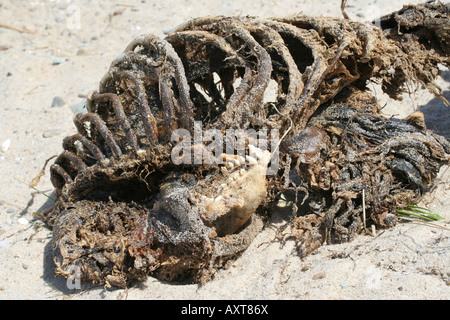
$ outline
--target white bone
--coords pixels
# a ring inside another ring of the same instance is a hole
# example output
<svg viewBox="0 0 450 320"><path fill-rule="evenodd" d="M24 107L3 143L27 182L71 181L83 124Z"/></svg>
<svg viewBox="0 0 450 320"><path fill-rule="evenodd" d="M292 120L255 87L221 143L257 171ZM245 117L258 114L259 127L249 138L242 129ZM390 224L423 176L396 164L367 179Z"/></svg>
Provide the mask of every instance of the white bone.
<svg viewBox="0 0 450 320"><path fill-rule="evenodd" d="M246 160L248 161L250 165L256 165L258 162L255 158L250 156L246 156Z"/></svg>

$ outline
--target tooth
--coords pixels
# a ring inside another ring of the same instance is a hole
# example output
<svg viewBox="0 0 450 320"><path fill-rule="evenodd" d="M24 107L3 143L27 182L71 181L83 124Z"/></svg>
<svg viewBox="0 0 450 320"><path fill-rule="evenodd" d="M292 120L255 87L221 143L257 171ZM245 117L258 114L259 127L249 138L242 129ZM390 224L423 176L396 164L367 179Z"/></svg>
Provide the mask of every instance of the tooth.
<svg viewBox="0 0 450 320"><path fill-rule="evenodd" d="M222 173L223 174L227 174L228 172L227 168L225 167L221 167L220 169Z"/></svg>
<svg viewBox="0 0 450 320"><path fill-rule="evenodd" d="M225 164L226 168L231 169L235 166L234 165L232 162L226 162Z"/></svg>
<svg viewBox="0 0 450 320"><path fill-rule="evenodd" d="M249 145L249 155L253 157L255 156L256 151L256 147L252 145Z"/></svg>
<svg viewBox="0 0 450 320"><path fill-rule="evenodd" d="M250 165L256 165L258 162L255 158L250 156L246 156L246 160L248 161Z"/></svg>
<svg viewBox="0 0 450 320"><path fill-rule="evenodd" d="M233 162L235 166L240 166L241 164L241 163L238 159L234 159Z"/></svg>
<svg viewBox="0 0 450 320"><path fill-rule="evenodd" d="M260 160L264 157L264 154L261 149L257 149L255 153L257 159Z"/></svg>
<svg viewBox="0 0 450 320"><path fill-rule="evenodd" d="M240 175L242 175L247 171L244 169L240 169L239 172Z"/></svg>
<svg viewBox="0 0 450 320"><path fill-rule="evenodd" d="M259 160L264 156L264 154L262 150L252 145L249 145L249 154L250 156Z"/></svg>
<svg viewBox="0 0 450 320"><path fill-rule="evenodd" d="M237 171L233 172L230 176L230 180L232 181L234 181L238 180L240 175L241 175L239 171Z"/></svg>
<svg viewBox="0 0 450 320"><path fill-rule="evenodd" d="M223 198L222 195L220 195L216 197L214 201L219 201Z"/></svg>
<svg viewBox="0 0 450 320"><path fill-rule="evenodd" d="M269 151L260 149L252 145L249 145L249 155L254 158L255 158L262 164L266 164L270 162L271 155Z"/></svg>

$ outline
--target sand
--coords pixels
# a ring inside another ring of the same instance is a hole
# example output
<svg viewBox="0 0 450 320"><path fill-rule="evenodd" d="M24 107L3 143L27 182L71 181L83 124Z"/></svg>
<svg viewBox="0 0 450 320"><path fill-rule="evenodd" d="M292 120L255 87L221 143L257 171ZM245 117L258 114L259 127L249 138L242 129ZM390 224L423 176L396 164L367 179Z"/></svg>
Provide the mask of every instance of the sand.
<svg viewBox="0 0 450 320"><path fill-rule="evenodd" d="M324 246L302 260L295 254L293 241L273 242L276 227L287 218L281 213L275 217L273 224L262 232L243 255L226 269L219 271L215 279L201 287L194 285L173 285L150 278L144 284L127 289L110 289L82 284L80 289L75 289L64 279L54 277L50 246L51 231L37 225L41 221L35 217L51 205L52 189L48 171L36 187L39 191L29 188L28 184L40 171L46 159L61 152L63 137L74 133L73 112L89 91L97 89L98 83L112 61L134 37L147 32L162 36L190 18L207 15L231 15L284 16L299 12L315 15L340 16L340 1L228 0L144 1L131 0L113 1L0 1L0 8L0 158L0 299L281 299L448 299L450 295L450 231L403 222L391 230L378 231L378 236L362 235L351 243ZM378 91L377 96L387 103L385 113L405 117L420 108L426 114L428 127L450 138L450 113L440 100L420 88L417 93L405 97L402 102L392 102ZM382 0L378 1L350 0L346 12L354 20L367 21L402 7L406 3L417 4L421 1ZM436 188L424 198L423 204L446 218L437 225L450 228L450 169L443 167ZM444 70L438 82L444 90L444 95L450 100L449 70Z"/></svg>

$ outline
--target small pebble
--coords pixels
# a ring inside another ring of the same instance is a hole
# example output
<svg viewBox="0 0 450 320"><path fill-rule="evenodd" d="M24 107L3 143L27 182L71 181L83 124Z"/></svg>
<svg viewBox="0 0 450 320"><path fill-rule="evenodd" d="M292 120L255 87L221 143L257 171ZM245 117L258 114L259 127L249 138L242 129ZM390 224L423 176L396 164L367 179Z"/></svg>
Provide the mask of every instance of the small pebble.
<svg viewBox="0 0 450 320"><path fill-rule="evenodd" d="M48 129L50 130L45 130L42 135L44 138L48 138L57 136L61 134L62 132L62 130L58 129Z"/></svg>
<svg viewBox="0 0 450 320"><path fill-rule="evenodd" d="M21 217L23 218L19 218L18 221L20 224L24 225L28 225L29 223L29 221L25 218Z"/></svg>
<svg viewBox="0 0 450 320"><path fill-rule="evenodd" d="M88 53L85 49L81 48L77 51L76 55L79 56L84 56L88 55Z"/></svg>
<svg viewBox="0 0 450 320"><path fill-rule="evenodd" d="M162 30L164 34L168 34L174 31L174 28L172 27L163 27L163 28Z"/></svg>
<svg viewBox="0 0 450 320"><path fill-rule="evenodd" d="M11 140L10 139L6 139L2 144L1 146L1 150L3 153L7 151L9 148L11 144Z"/></svg>
<svg viewBox="0 0 450 320"><path fill-rule="evenodd" d="M5 248L9 247L9 243L5 240L0 240L0 250L1 248Z"/></svg>
<svg viewBox="0 0 450 320"><path fill-rule="evenodd" d="M23 270L24 268L25 270L28 269L28 265L24 263L22 263Z"/></svg>
<svg viewBox="0 0 450 320"><path fill-rule="evenodd" d="M52 63L52 65L58 65L64 62L64 61L63 59L55 58Z"/></svg>
<svg viewBox="0 0 450 320"><path fill-rule="evenodd" d="M313 280L317 280L322 279L326 277L326 273L324 271L323 273L319 273L315 274L312 278Z"/></svg>
<svg viewBox="0 0 450 320"><path fill-rule="evenodd" d="M53 99L51 106L52 108L56 107L60 107L64 106L65 103L62 97L60 96L55 96Z"/></svg>
<svg viewBox="0 0 450 320"><path fill-rule="evenodd" d="M10 213L8 214L13 213L15 212L15 209L13 208L8 208L6 211L6 213Z"/></svg>
<svg viewBox="0 0 450 320"><path fill-rule="evenodd" d="M86 99L82 99L81 101L75 104L71 107L71 111L75 114L80 113L87 113L87 110L85 106L86 102Z"/></svg>
<svg viewBox="0 0 450 320"><path fill-rule="evenodd" d="M12 76L12 73L11 72L7 72L6 77L8 77Z"/></svg>

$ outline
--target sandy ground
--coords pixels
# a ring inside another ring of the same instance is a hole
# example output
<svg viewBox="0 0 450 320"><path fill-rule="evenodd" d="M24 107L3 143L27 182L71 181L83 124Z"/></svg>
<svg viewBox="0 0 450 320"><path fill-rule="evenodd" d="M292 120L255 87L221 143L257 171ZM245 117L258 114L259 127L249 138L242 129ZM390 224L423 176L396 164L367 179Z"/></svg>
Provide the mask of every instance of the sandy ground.
<svg viewBox="0 0 450 320"><path fill-rule="evenodd" d="M47 158L62 151L62 139L76 130L72 122L74 108L90 90L94 90L111 62L136 35L152 33L162 36L181 23L193 17L216 14L231 15L285 16L301 11L313 15L340 16L339 0L327 1L244 0L234 1L221 0L149 1L126 0L116 1L60 1L56 0L4 1L0 3L0 143L2 147L0 154L0 299L280 299L448 299L450 295L450 231L412 224L401 224L374 237L365 234L348 244L324 246L302 261L294 254L294 243L266 242L274 238L276 224L287 218L281 213L274 218L273 226L266 228L254 241L248 250L226 270L220 271L214 280L201 287L194 285L172 285L150 278L146 283L128 290L93 288L83 284L80 290L68 288L66 280L54 277L50 248L51 231L33 224L41 222L33 216L51 205L51 201L44 195L26 186L40 170ZM406 96L402 103L389 101L379 92L379 98L388 101L386 112L404 117L420 107L426 114L428 127L450 137L450 114L447 107L427 92L419 90L415 95ZM421 1L382 0L378 1L350 0L347 12L353 20L365 21L400 8L406 3L416 4ZM424 205L446 217L439 225L450 227L450 171L443 167L435 190L425 197ZM53 189L47 172L36 188L51 197ZM445 70L439 81L449 101L449 72Z"/></svg>

